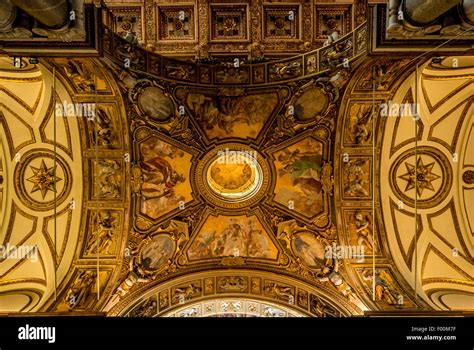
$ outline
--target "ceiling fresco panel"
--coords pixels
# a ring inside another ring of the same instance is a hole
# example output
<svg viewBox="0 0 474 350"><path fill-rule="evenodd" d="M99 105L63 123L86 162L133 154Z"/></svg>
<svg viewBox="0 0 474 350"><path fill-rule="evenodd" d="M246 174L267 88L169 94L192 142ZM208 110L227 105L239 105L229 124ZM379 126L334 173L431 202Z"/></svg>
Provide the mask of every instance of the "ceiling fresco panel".
<svg viewBox="0 0 474 350"><path fill-rule="evenodd" d="M278 254L278 250L260 221L257 216L253 215L249 216L219 216L209 215L195 237L187 251L187 255L190 261L223 257L240 257L247 258L276 260Z"/></svg>
<svg viewBox="0 0 474 350"><path fill-rule="evenodd" d="M190 183L192 160L196 153L187 146L182 145L163 135L158 134L147 128L143 128L136 131L136 137L137 143L135 149L138 167L134 168L140 173L140 182L137 196L135 202L135 213L145 221L156 222L161 220L167 214L182 209L193 200L192 189ZM143 228L144 223L136 221L136 225Z"/></svg>
<svg viewBox="0 0 474 350"><path fill-rule="evenodd" d="M191 92L186 95L185 100L188 107L191 112L209 140L228 138L232 137L256 139L269 119L278 110L281 105L279 94L276 92L270 93L242 95L238 93L236 96L221 96L201 94ZM229 83L236 83L232 79ZM225 74L231 74L228 70ZM234 73L240 75L242 73Z"/></svg>
<svg viewBox="0 0 474 350"><path fill-rule="evenodd" d="M323 160L323 150L324 144L320 141L311 137L306 137L301 140L273 153L274 165L277 175L274 201L308 218L312 218L325 210L323 187L321 180Z"/></svg>

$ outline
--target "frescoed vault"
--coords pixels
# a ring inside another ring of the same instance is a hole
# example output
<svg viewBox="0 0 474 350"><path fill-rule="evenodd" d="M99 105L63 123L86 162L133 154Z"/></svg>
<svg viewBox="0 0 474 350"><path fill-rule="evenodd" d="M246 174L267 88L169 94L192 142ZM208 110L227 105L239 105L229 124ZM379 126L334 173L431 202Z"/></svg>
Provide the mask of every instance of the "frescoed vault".
<svg viewBox="0 0 474 350"><path fill-rule="evenodd" d="M349 1L345 4L299 3L210 4L204 1L183 5L183 19L176 2L129 4L109 0L98 18L102 24L99 43L75 41L67 45L84 50L80 56L46 55L57 38L49 27L16 41L17 21L0 30L0 37L10 37L6 50L35 49L40 61L24 59L13 69L10 58L0 57L0 245L34 246L38 260L0 258L0 313L37 312L78 314L101 313L113 316L164 316L179 317L237 315L274 317L291 316L335 317L361 315L370 310L378 313L472 310L472 246L474 170L472 124L473 57L464 55L463 41L447 47L446 57L414 59L413 38L391 33L401 46L399 53L365 20L367 15L384 18L388 5L367 6L365 1ZM58 116L59 106L94 105L94 116ZM445 36L441 27L425 40L437 42ZM401 117L393 117L401 104L410 106ZM388 22L381 27L395 31L398 22ZM96 9L87 11L85 21L93 19ZM87 58L94 46L97 56ZM412 114L420 107L420 119ZM292 21L285 13L294 10Z"/></svg>

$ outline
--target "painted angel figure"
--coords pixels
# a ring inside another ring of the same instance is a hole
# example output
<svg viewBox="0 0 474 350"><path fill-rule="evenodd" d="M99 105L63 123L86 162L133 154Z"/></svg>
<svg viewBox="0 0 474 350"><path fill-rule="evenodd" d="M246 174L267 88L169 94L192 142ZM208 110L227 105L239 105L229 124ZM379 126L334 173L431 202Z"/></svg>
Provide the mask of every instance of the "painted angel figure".
<svg viewBox="0 0 474 350"><path fill-rule="evenodd" d="M96 89L94 78L87 69L82 63L74 60L69 60L67 64L63 68L67 76L73 80L77 87L81 91L90 92Z"/></svg>
<svg viewBox="0 0 474 350"><path fill-rule="evenodd" d="M372 135L370 128L370 124L372 123L373 116L373 112L371 108L370 108L357 117L357 122L355 126L355 140L357 144L363 144L369 141Z"/></svg>
<svg viewBox="0 0 474 350"><path fill-rule="evenodd" d="M394 306L400 306L400 303L398 303L400 293L396 289L393 285L394 284L392 279L387 272L383 271L376 270L375 275L375 290L376 300L378 300ZM374 277L370 270L365 270L362 275L363 280L368 281L373 281Z"/></svg>
<svg viewBox="0 0 474 350"><path fill-rule="evenodd" d="M192 299L195 294L200 292L201 288L195 286L191 283L185 287L177 288L175 289L175 293L173 297L174 302L175 301L179 301L179 302Z"/></svg>
<svg viewBox="0 0 474 350"><path fill-rule="evenodd" d="M120 165L117 161L113 160L99 160L97 167L97 180L100 188L99 192L99 196L111 198L116 198L120 196L120 174L119 176Z"/></svg>
<svg viewBox="0 0 474 350"><path fill-rule="evenodd" d="M108 212L101 217L95 219L96 223L95 224L96 230L93 231L89 240L86 250L87 253L98 253L105 252L106 255L110 254L110 248L112 245L114 239L113 235L115 227L115 218Z"/></svg>
<svg viewBox="0 0 474 350"><path fill-rule="evenodd" d="M156 300L152 299L150 299L144 303L130 313L130 316L135 317L150 317L154 316L157 312L157 304Z"/></svg>
<svg viewBox="0 0 474 350"><path fill-rule="evenodd" d="M286 300L290 300L294 299L291 287L280 286L275 283L273 283L265 287L265 290L269 295L277 297L279 299Z"/></svg>
<svg viewBox="0 0 474 350"><path fill-rule="evenodd" d="M68 291L65 300L68 305L70 310L75 309L73 308L84 306L89 297L89 296L92 291L96 281L96 273L93 271L82 271L79 277Z"/></svg>
<svg viewBox="0 0 474 350"><path fill-rule="evenodd" d="M374 241L372 231L369 226L370 224L369 217L366 215L364 215L360 212L356 212L354 216L355 218L355 230L358 237L357 240L357 244L360 246L365 246L372 251L374 250Z"/></svg>

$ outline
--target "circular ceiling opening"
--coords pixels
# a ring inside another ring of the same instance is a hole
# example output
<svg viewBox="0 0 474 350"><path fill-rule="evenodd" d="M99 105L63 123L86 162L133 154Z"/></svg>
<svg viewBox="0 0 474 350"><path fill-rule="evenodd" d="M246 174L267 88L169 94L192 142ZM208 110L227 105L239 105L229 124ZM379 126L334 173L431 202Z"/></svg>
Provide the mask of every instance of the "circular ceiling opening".
<svg viewBox="0 0 474 350"><path fill-rule="evenodd" d="M198 164L196 168L196 173L201 175L196 179L198 190L210 202L222 208L234 209L235 208L242 208L254 203L261 199L269 185L270 174L269 167L264 158L255 150L248 146L235 143L231 143L218 146L206 154Z"/></svg>
<svg viewBox="0 0 474 350"><path fill-rule="evenodd" d="M256 158L256 154L244 151L232 150L227 150L220 154L211 162L207 168L207 181L209 186L212 191L225 200L234 201L238 201L252 196L258 191L262 183L262 170Z"/></svg>

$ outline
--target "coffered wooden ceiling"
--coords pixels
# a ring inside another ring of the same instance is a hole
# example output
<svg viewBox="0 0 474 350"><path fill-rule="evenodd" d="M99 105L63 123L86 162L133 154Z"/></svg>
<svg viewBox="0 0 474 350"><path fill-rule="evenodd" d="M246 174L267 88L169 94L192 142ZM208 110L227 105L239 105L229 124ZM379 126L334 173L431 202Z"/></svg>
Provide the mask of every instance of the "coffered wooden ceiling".
<svg viewBox="0 0 474 350"><path fill-rule="evenodd" d="M224 58L228 56L259 59L263 56L270 57L284 57L318 48L335 32L341 37L366 20L367 1L353 0L334 3L314 0L308 1L292 1L282 2L254 0L250 1L192 1L180 3L173 1L133 1L105 0L113 16L109 24L116 33L123 34L130 31L135 34L139 42L148 49L168 56L188 58L204 58L210 56Z"/></svg>

